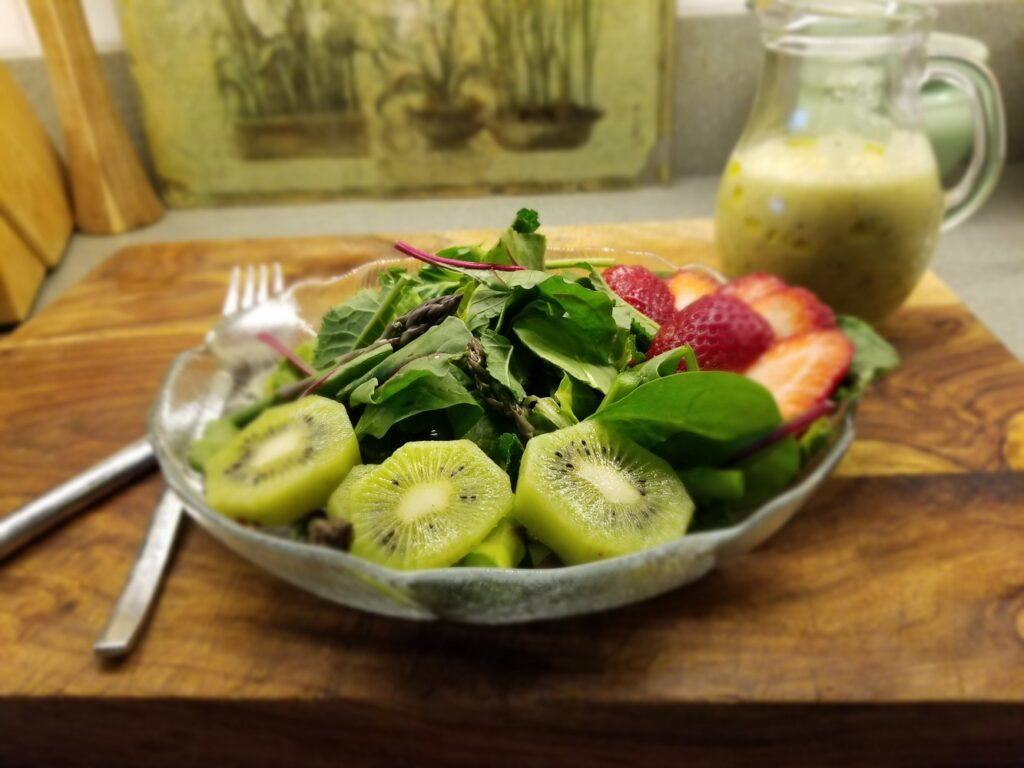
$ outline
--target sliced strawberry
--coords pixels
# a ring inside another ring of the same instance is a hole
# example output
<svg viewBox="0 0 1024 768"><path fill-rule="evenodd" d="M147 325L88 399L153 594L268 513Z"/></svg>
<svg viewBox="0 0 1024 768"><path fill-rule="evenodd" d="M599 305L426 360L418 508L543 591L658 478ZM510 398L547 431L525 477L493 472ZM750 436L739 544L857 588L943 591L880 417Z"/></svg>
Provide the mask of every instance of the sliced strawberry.
<svg viewBox="0 0 1024 768"><path fill-rule="evenodd" d="M771 344L773 339L770 327L764 319L738 299L717 292L702 297L679 312L661 327L652 342L648 357L685 345L691 345L701 369L742 371L760 356ZM680 369L684 369L685 363L680 363Z"/></svg>
<svg viewBox="0 0 1024 768"><path fill-rule="evenodd" d="M827 399L846 374L852 361L854 348L849 339L838 329L812 331L777 342L746 371L746 375L765 386L774 395L784 420L795 418Z"/></svg>
<svg viewBox="0 0 1024 768"><path fill-rule="evenodd" d="M644 267L635 265L615 265L604 271L602 276L610 288L621 298L643 314L661 325L673 314L673 298L663 280L652 271Z"/></svg>
<svg viewBox="0 0 1024 768"><path fill-rule="evenodd" d="M787 283L777 276L766 273L753 273L733 280L724 287L723 291L749 304L771 293L788 287Z"/></svg>
<svg viewBox="0 0 1024 768"><path fill-rule="evenodd" d="M814 293L801 287L787 287L767 294L751 302L750 306L765 318L771 326L777 339L783 339L813 330L834 327L836 323L832 310L818 299Z"/></svg>
<svg viewBox="0 0 1024 768"><path fill-rule="evenodd" d="M665 280L668 288L674 299L674 307L677 312L703 296L717 291L722 285L712 275L704 271L696 269L681 269Z"/></svg>

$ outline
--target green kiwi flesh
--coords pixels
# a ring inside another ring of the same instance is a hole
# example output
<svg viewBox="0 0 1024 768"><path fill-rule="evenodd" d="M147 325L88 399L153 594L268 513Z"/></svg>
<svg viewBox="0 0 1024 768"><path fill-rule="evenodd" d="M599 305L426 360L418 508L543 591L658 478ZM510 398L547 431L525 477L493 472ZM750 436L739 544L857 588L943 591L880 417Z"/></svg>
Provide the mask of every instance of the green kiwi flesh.
<svg viewBox="0 0 1024 768"><path fill-rule="evenodd" d="M637 444L593 422L586 422L532 438L527 444L520 467L513 515L526 526L530 534L551 548L567 564L579 564L604 559L650 548L685 535L695 507L678 476L666 462Z"/></svg>
<svg viewBox="0 0 1024 768"><path fill-rule="evenodd" d="M359 464L352 468L348 474L329 498L326 505L326 514L330 519L348 520L351 501L352 492L357 483L379 465L373 464Z"/></svg>
<svg viewBox="0 0 1024 768"><path fill-rule="evenodd" d="M409 442L403 445L385 461L357 482L351 493L349 516L354 530L351 553L382 565L404 570L446 567L455 564L481 542L510 511L513 501L509 476L469 440Z"/></svg>
<svg viewBox="0 0 1024 768"><path fill-rule="evenodd" d="M466 567L507 568L516 568L526 555L522 525L512 518L505 518L478 544L460 561L459 565Z"/></svg>
<svg viewBox="0 0 1024 768"><path fill-rule="evenodd" d="M313 395L285 405L268 408L206 462L206 501L212 508L231 518L267 525L283 525L291 523L324 505L333 491L360 460L359 447L345 408L340 403Z"/></svg>

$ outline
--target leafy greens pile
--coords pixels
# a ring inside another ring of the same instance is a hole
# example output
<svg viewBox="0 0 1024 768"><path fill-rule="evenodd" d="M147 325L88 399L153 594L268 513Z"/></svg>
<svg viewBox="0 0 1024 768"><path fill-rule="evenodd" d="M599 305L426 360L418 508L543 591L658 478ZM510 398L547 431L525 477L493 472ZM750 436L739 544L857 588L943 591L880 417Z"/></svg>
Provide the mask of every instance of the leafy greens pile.
<svg viewBox="0 0 1024 768"><path fill-rule="evenodd" d="M755 382L739 374L698 370L691 349L683 347L647 360L645 354L659 326L617 297L606 285L593 262L545 262L545 240L535 211L522 210L494 247L460 246L441 251L416 273L398 267L381 273L378 288L363 290L325 314L315 345L305 345L298 352L318 372L310 382L293 362L284 359L272 378L273 402L295 395L299 389L340 400L350 413L365 461L381 461L409 440L471 439L515 480L525 442L533 436L592 418L665 458L676 469L698 504L703 525L721 525L788 486L805 462L828 442L829 421L822 417L798 440L783 423L771 393ZM897 361L893 350L865 324L850 317L840 325L856 344L856 358L839 396L852 398ZM687 372L676 370L685 358Z"/></svg>

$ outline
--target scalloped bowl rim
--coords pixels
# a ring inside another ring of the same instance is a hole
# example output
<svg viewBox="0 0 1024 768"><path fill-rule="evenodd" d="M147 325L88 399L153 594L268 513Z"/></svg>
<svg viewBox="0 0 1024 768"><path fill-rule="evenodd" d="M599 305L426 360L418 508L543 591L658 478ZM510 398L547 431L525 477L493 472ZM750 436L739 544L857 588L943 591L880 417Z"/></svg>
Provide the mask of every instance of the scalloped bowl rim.
<svg viewBox="0 0 1024 768"><path fill-rule="evenodd" d="M797 482L753 511L742 521L730 527L688 534L653 548L590 563L546 569L502 569L459 567L404 571L381 566L343 551L294 540L237 523L207 507L192 471L177 457L158 423L173 383L183 368L198 356L211 353L207 343L178 354L165 375L151 409L148 424L148 436L166 480L181 499L188 514L203 527L217 535L229 547L232 539L255 548L278 550L281 554L338 565L381 584L409 587L426 585L505 584L512 582L555 585L612 570L626 570L656 556L708 554L717 562L734 557L759 545L787 523L811 493L832 472L854 439L852 410L841 417L833 443L803 471ZM298 291L351 279L357 274L413 260L401 258L385 258L366 261L334 277L299 280L270 302L293 302ZM601 248L549 249L549 253L612 253L654 259L672 269L685 268L649 252ZM344 604L344 600L322 594L243 554L257 565L309 591ZM231 324L255 310L247 310L222 319L216 328ZM605 606L559 614L564 617L616 606ZM407 618L442 618L431 614L429 606L419 606L428 612ZM694 264L701 269L719 274L705 265ZM401 602L409 599L407 595L394 595ZM462 617L458 620L473 622L473 618ZM485 616L480 623L492 623ZM781 512L785 519L774 520Z"/></svg>

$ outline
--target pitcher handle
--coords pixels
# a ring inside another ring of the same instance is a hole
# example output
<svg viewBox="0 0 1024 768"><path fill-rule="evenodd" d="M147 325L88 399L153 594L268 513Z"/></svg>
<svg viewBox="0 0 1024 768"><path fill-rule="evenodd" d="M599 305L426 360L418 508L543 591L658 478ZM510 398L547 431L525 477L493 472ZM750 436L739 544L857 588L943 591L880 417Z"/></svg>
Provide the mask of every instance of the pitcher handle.
<svg viewBox="0 0 1024 768"><path fill-rule="evenodd" d="M997 185L1006 157L1006 131L1004 107L999 86L992 72L983 64L974 60L950 54L929 56L924 82L935 80L945 82L963 91L970 107L973 126L973 150L967 169L962 179L951 189L946 191L946 208L942 225L943 231L953 228L971 216L987 199Z"/></svg>

